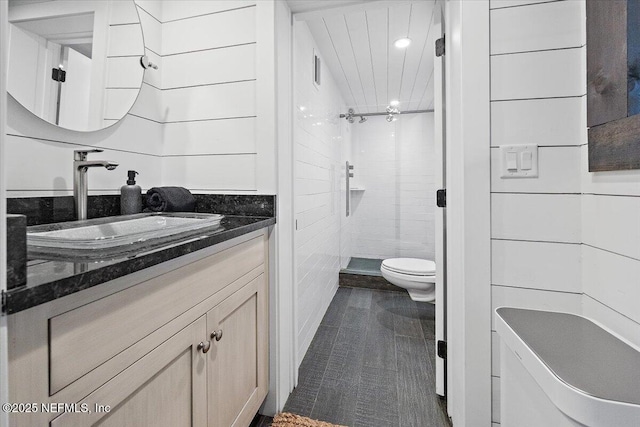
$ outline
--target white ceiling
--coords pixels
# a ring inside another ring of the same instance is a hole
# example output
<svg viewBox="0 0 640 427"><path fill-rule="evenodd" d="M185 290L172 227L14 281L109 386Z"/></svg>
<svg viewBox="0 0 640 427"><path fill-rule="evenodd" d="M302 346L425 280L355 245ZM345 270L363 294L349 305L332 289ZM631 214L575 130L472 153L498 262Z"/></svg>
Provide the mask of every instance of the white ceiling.
<svg viewBox="0 0 640 427"><path fill-rule="evenodd" d="M94 18L94 13L81 13L83 14L55 16L41 19L34 19L25 21L11 22L15 25L20 27L49 41L60 43L61 40L87 38L91 39L93 34Z"/></svg>
<svg viewBox="0 0 640 427"><path fill-rule="evenodd" d="M43 3L51 1L55 1L53 0L9 0L9 7L13 6L14 5L23 5L28 4Z"/></svg>
<svg viewBox="0 0 640 427"><path fill-rule="evenodd" d="M288 5L293 13L298 13L322 10L364 3L366 2L377 1L375 0L287 0Z"/></svg>
<svg viewBox="0 0 640 427"><path fill-rule="evenodd" d="M306 20L328 68L339 86L347 104L358 112L383 112L391 100L400 100L400 111L433 108L433 60L434 44L437 37L433 30L434 0L396 1L361 1L339 9L311 12L313 5L339 3L343 6L353 2L317 1L289 1L289 3L303 3L307 9L297 18ZM394 46L394 40L408 36L413 41L407 49L399 49Z"/></svg>
<svg viewBox="0 0 640 427"><path fill-rule="evenodd" d="M65 46L71 47L78 52L89 58L92 57L93 40L94 12L88 12L71 15L68 14L45 17L41 19L13 20L9 22L14 25L30 33L43 38L48 41ZM43 0L9 0L9 7L10 17L12 11L15 8L27 5L34 5L47 2Z"/></svg>

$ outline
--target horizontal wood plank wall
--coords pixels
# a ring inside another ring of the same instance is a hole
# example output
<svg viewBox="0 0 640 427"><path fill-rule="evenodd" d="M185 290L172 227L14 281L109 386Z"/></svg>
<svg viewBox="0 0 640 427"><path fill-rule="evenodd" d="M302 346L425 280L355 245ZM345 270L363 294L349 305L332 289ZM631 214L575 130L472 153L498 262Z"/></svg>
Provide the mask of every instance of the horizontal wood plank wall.
<svg viewBox="0 0 640 427"><path fill-rule="evenodd" d="M584 314L610 328L621 336L640 348L640 268L640 198L636 195L640 187L640 171L630 171L626 174L618 174L614 172L589 173L586 160L583 165L584 180L597 179L609 179L608 189L614 188L616 181L620 182L620 188L624 189L629 185L628 180L634 179L636 189L625 194L604 194L597 191L583 195L582 217L583 229L582 273L584 298Z"/></svg>
<svg viewBox="0 0 640 427"><path fill-rule="evenodd" d="M600 323L635 346L640 347L640 254L640 170L589 173L585 94L585 21L583 1L537 1L491 0L492 50L492 239L492 306L508 305L580 313ZM499 177L499 145L529 143L539 145L540 177L532 180L504 180ZM492 330L493 423L499 425L499 336Z"/></svg>
<svg viewBox="0 0 640 427"><path fill-rule="evenodd" d="M73 151L82 148L99 148L105 151L91 156L95 159L113 160L121 165L115 170L96 169L90 172L89 183L90 194L117 194L126 179L126 171L131 168L140 172L138 183L145 189L160 183L162 179L162 156L163 126L154 120L160 113L160 92L152 86L158 74L146 72L142 89L130 113L115 125L97 132L76 132L62 129L36 118L27 110L10 97L8 104L7 137L7 197L30 197L72 194L73 186L72 169ZM117 41L127 39L126 32L136 30L135 25L114 25L112 29L116 40L111 44L110 61L126 61L126 43ZM156 20L139 10L147 54L151 54L147 46L159 46L160 38ZM114 119L116 112L111 107L115 98L133 98L129 90L114 90L107 103L106 119ZM131 83L112 75L115 79L109 86L123 84L130 87ZM114 24L122 23L122 18L115 15L111 17ZM106 120L106 123L116 123L116 120Z"/></svg>
<svg viewBox="0 0 640 427"><path fill-rule="evenodd" d="M257 71L261 49L270 44L271 40L258 41L259 18L257 1L235 0L210 2L141 0L136 2L144 35L145 51L151 61L159 65L159 70L147 69L139 95L130 91L131 79L114 71L121 62L131 60L127 52L128 33L136 28L116 13L112 17L114 39L108 61L110 91L106 102L105 123L115 125L99 132L84 133L72 132L41 122L18 104L10 100L8 130L10 136L7 153L9 161L8 197L17 197L72 194L71 160L73 150L83 147L102 148L105 152L94 156L121 163L115 171L93 170L89 179L90 194L117 194L128 169L140 171L138 181L144 190L156 185L180 185L199 192L255 193L259 190L274 193L269 183L260 185L259 174L275 170L275 164L269 156L258 156L273 147L269 136L258 137L258 116L260 89L258 75L268 76ZM131 111L118 123L118 104L128 99L136 99Z"/></svg>
<svg viewBox="0 0 640 427"><path fill-rule="evenodd" d="M585 58L584 1L535 1L491 0L491 117L492 265L492 309L503 305L580 313L582 297L581 270L581 183L582 147L586 142L585 107ZM507 144L535 144L539 146L539 177L535 179L501 179L499 147ZM492 318L492 422L497 426L500 422L499 342Z"/></svg>
<svg viewBox="0 0 640 427"><path fill-rule="evenodd" d="M230 1L208 2L171 0L162 3L162 45L160 53L163 67L160 87L162 92L162 112L156 119L164 124L163 181L166 185L180 185L203 192L255 193L259 187L256 176L258 153L261 145L257 133L257 58L260 47L257 32L257 6L255 1Z"/></svg>
<svg viewBox="0 0 640 427"><path fill-rule="evenodd" d="M142 32L141 25L138 20L138 11L134 2L119 2L111 5L108 33L109 40L107 56L105 63L105 101L106 109L102 125L109 125L114 123L128 112L126 109L135 102L144 71L139 62L139 52L144 49L144 42L141 36Z"/></svg>

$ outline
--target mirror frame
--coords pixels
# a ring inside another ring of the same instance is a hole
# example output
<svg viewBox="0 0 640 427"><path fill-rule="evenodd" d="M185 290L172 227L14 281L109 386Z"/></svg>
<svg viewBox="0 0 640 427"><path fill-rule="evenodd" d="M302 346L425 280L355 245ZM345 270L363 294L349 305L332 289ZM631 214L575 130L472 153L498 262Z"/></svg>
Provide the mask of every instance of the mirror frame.
<svg viewBox="0 0 640 427"><path fill-rule="evenodd" d="M628 115L628 87L629 71L627 54L628 50L628 2L640 0L586 0L587 28L587 112L589 172L640 169L640 114ZM636 78L636 82L640 85L640 79Z"/></svg>

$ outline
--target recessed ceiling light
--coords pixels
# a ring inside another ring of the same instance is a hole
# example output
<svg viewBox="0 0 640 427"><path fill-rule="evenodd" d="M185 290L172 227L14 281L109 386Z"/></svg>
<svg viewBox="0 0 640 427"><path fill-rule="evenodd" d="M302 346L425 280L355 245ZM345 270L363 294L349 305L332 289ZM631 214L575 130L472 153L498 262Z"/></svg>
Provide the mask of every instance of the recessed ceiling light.
<svg viewBox="0 0 640 427"><path fill-rule="evenodd" d="M395 106L394 107L399 105L399 101L397 100L392 100L390 103L391 106Z"/></svg>
<svg viewBox="0 0 640 427"><path fill-rule="evenodd" d="M408 47L411 43L411 39L407 38L402 38L395 41L394 44L396 48L404 48Z"/></svg>

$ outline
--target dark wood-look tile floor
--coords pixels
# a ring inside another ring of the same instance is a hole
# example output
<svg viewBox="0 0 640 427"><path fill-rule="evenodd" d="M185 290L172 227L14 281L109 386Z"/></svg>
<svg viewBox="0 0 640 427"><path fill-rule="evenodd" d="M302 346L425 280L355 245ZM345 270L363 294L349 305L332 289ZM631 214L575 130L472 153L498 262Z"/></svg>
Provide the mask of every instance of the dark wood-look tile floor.
<svg viewBox="0 0 640 427"><path fill-rule="evenodd" d="M258 414L256 416L250 425L250 427L269 427L272 425L273 419L274 418Z"/></svg>
<svg viewBox="0 0 640 427"><path fill-rule="evenodd" d="M435 313L433 305L413 302L406 293L340 287L330 305L299 369L299 384L289 397L284 410L312 418L353 427L377 427L388 426L411 427L446 427L450 425L443 402L435 393Z"/></svg>

